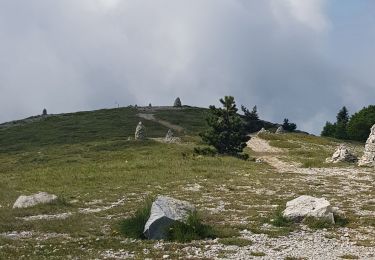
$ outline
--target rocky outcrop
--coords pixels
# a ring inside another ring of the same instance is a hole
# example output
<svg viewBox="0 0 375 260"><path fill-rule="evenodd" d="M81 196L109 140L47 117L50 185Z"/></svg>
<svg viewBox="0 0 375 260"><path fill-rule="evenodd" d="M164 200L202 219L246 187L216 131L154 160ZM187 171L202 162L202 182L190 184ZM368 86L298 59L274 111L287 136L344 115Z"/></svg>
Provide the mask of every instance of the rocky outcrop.
<svg viewBox="0 0 375 260"><path fill-rule="evenodd" d="M56 200L57 198L57 196L52 194L49 194L45 192L39 192L39 193L28 196L23 195L19 196L15 203L14 202L13 208L26 208L35 206L39 204L43 204L50 203Z"/></svg>
<svg viewBox="0 0 375 260"><path fill-rule="evenodd" d="M143 122L139 122L136 128L135 135L135 140L142 140L146 139L146 130L143 124L141 123Z"/></svg>
<svg viewBox="0 0 375 260"><path fill-rule="evenodd" d="M350 152L348 148L343 144L341 144L334 153L332 157L331 158L327 158L326 161L328 163L332 163L349 162L355 162L359 159L351 153Z"/></svg>
<svg viewBox="0 0 375 260"><path fill-rule="evenodd" d="M285 133L285 131L283 127L284 126L279 126L276 131L275 133L277 134L281 134Z"/></svg>
<svg viewBox="0 0 375 260"><path fill-rule="evenodd" d="M369 136L366 142L365 146L365 150L363 155L359 161L359 166L375 166L375 125L373 125Z"/></svg>
<svg viewBox="0 0 375 260"><path fill-rule="evenodd" d="M168 229L174 222L178 221L182 222L186 222L190 214L195 211L195 207L188 202L179 200L165 196L158 196L156 200L152 204L150 217L146 223L144 229L144 234L146 238L151 239L163 239L167 238L167 233Z"/></svg>
<svg viewBox="0 0 375 260"><path fill-rule="evenodd" d="M295 199L290 201L286 203L286 208L283 213L284 217L298 222L302 220L307 217L313 217L317 218L324 219L334 224L335 223L334 218L333 210L331 206L329 201L324 198L317 198L310 196L303 195Z"/></svg>

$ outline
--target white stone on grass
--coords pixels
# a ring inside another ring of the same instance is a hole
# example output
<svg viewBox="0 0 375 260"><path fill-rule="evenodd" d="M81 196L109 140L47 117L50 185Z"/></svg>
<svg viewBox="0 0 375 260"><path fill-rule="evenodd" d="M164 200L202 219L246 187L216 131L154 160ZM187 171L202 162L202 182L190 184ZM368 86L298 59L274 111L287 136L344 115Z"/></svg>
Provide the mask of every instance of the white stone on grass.
<svg viewBox="0 0 375 260"><path fill-rule="evenodd" d="M286 208L283 213L283 217L296 221L301 221L307 217L312 217L326 220L332 223L335 223L334 218L333 210L331 206L329 201L324 198L318 198L304 195L290 201L286 203Z"/></svg>
<svg viewBox="0 0 375 260"><path fill-rule="evenodd" d="M332 157L326 159L326 162L331 163L350 162L355 162L358 160L356 156L354 156L344 144L341 144L334 153Z"/></svg>
<svg viewBox="0 0 375 260"><path fill-rule="evenodd" d="M174 222L178 221L182 222L186 222L190 214L195 211L195 207L190 203L165 196L158 196L156 200L152 204L150 217L145 225L144 230L144 235L149 239L163 239L167 238L167 233L168 229Z"/></svg>
<svg viewBox="0 0 375 260"><path fill-rule="evenodd" d="M57 198L57 196L52 194L49 194L45 192L39 192L39 193L28 196L24 196L24 195L19 196L15 203L14 202L13 208L26 208L35 206L39 204L43 204L50 203L56 200Z"/></svg>

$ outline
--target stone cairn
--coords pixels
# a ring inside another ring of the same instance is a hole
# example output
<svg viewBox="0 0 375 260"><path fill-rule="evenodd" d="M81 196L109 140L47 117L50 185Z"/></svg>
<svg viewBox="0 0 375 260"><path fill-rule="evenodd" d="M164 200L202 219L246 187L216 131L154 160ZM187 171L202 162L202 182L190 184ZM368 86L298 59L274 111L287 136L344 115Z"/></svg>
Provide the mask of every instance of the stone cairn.
<svg viewBox="0 0 375 260"><path fill-rule="evenodd" d="M275 133L277 134L281 134L285 133L285 131L283 127L284 126L279 126L276 131Z"/></svg>
<svg viewBox="0 0 375 260"><path fill-rule="evenodd" d="M172 106L177 107L181 107L182 105L181 101L179 97L178 96L174 102L174 105Z"/></svg>
<svg viewBox="0 0 375 260"><path fill-rule="evenodd" d="M174 134L171 129L169 129L165 137L164 141L167 143L176 143L181 141L179 137L174 137Z"/></svg>
<svg viewBox="0 0 375 260"><path fill-rule="evenodd" d="M141 123L143 122L139 122L136 128L135 135L135 140L144 140L146 137L146 130L143 124Z"/></svg>
<svg viewBox="0 0 375 260"><path fill-rule="evenodd" d="M375 125L373 125L371 129L371 132L367 140L365 145L365 149L364 154L359 161L359 166L375 166Z"/></svg>
<svg viewBox="0 0 375 260"><path fill-rule="evenodd" d="M263 127L260 131L258 131L257 135L265 133L264 134L269 133L270 132Z"/></svg>
<svg viewBox="0 0 375 260"><path fill-rule="evenodd" d="M326 161L328 163L351 162L357 162L358 160L358 158L352 154L346 146L347 145L341 144L334 153L332 157L331 158L327 158Z"/></svg>

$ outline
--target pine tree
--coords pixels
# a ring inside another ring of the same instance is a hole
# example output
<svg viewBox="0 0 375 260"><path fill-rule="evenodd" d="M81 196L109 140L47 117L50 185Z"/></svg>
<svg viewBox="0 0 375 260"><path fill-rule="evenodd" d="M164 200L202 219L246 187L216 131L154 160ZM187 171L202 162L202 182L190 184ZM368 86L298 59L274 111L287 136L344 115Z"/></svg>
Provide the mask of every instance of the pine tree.
<svg viewBox="0 0 375 260"><path fill-rule="evenodd" d="M258 131L263 127L263 123L259 120L259 117L257 111L257 106L254 106L251 112L245 106L241 105L241 110L243 111L244 115L244 119L246 123L245 128L247 132L252 133Z"/></svg>
<svg viewBox="0 0 375 260"><path fill-rule="evenodd" d="M283 126L282 124L284 130L286 131L293 132L296 130L297 126L295 123L291 123L290 124L289 119L285 118L283 122Z"/></svg>
<svg viewBox="0 0 375 260"><path fill-rule="evenodd" d="M347 139L348 137L347 131L347 127L349 120L349 116L347 108L344 106L338 113L336 118L337 118L334 137L338 139Z"/></svg>
<svg viewBox="0 0 375 260"><path fill-rule="evenodd" d="M45 116L47 115L47 111L45 107L42 112L42 115Z"/></svg>
<svg viewBox="0 0 375 260"><path fill-rule="evenodd" d="M238 109L237 109L233 96L225 96L224 99L220 99L220 102L223 106L223 108L217 108L214 106L210 106L210 112L207 118L207 122L209 126L208 130L205 133L201 134L203 141L210 145L214 146L219 154L239 155L243 150L246 146L246 142L251 138L246 135L243 122L240 117L237 113Z"/></svg>
<svg viewBox="0 0 375 260"><path fill-rule="evenodd" d="M323 129L321 133L321 136L328 137L334 137L336 130L336 124L333 124L327 121L326 124Z"/></svg>

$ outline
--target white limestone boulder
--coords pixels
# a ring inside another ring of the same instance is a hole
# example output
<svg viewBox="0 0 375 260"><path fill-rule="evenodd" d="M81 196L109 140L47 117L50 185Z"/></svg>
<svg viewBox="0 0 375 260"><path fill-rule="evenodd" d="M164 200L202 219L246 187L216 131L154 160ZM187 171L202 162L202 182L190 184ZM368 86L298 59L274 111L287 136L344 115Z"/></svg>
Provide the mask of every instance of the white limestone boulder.
<svg viewBox="0 0 375 260"><path fill-rule="evenodd" d="M35 206L39 204L43 204L50 203L56 200L57 200L58 197L55 195L44 192L39 192L39 193L27 196L23 195L19 196L15 203L14 202L13 208L26 208Z"/></svg>
<svg viewBox="0 0 375 260"><path fill-rule="evenodd" d="M365 150L363 155L359 161L359 166L367 166L372 167L370 166L375 166L375 125L373 125L369 136L366 142L365 146Z"/></svg>
<svg viewBox="0 0 375 260"><path fill-rule="evenodd" d="M344 144L341 144L334 153L331 158L327 158L326 161L326 162L331 163L350 162L355 162L359 159L355 156L354 156Z"/></svg>
<svg viewBox="0 0 375 260"><path fill-rule="evenodd" d="M178 200L170 197L164 196L158 196L156 200L152 204L150 217L146 223L144 229L144 234L146 238L151 239L164 239L167 237L167 233L168 229L174 222L178 221L182 222L186 222L190 214L195 211L195 207L191 204L185 201Z"/></svg>
<svg viewBox="0 0 375 260"><path fill-rule="evenodd" d="M275 133L277 134L281 134L285 133L285 131L283 127L284 126L279 126L276 131Z"/></svg>
<svg viewBox="0 0 375 260"><path fill-rule="evenodd" d="M310 196L304 195L290 201L286 203L286 208L283 213L283 217L296 221L301 221L307 217L313 217L327 220L333 224L335 223L334 218L333 210L329 201L324 198L318 198Z"/></svg>

